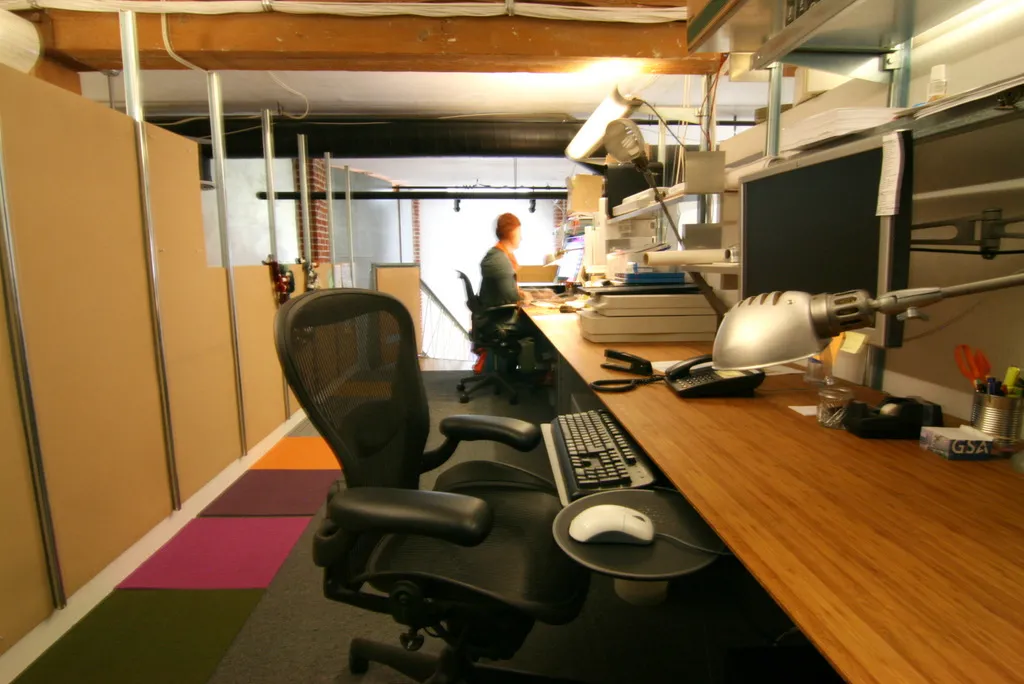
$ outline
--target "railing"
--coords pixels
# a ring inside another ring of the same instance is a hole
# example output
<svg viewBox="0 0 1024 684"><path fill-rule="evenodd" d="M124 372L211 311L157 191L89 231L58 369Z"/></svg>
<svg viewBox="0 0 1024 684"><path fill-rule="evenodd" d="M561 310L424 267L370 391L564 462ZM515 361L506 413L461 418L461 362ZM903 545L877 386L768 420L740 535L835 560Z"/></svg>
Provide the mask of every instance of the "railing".
<svg viewBox="0 0 1024 684"><path fill-rule="evenodd" d="M420 280L422 329L423 335L421 353L427 358L466 361L475 360L471 350L470 334L462 324L451 312L423 280Z"/></svg>

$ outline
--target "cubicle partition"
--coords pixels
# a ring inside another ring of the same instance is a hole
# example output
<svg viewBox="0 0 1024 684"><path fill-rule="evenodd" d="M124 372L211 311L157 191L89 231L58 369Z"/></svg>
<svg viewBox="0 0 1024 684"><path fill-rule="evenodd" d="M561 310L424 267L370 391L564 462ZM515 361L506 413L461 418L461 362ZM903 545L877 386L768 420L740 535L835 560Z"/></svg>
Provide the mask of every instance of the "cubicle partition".
<svg viewBox="0 0 1024 684"><path fill-rule="evenodd" d="M164 344L174 458L169 460L164 437L150 299L133 121L123 114L0 65L0 151L19 306L6 311L23 325L27 374L17 373L5 320L0 335L0 545L0 652L5 650L172 512L169 464L173 464L184 501L273 431L286 419L284 387L273 344L274 297L265 265L235 268L241 366L246 420L246 445L240 442L225 269L206 265L197 143L147 125L153 223L157 241L158 310ZM23 408L38 427L39 460L26 445ZM30 378L34 401L19 402L18 378ZM44 543L48 508L52 514L53 548ZM45 487L34 487L33 472L45 474ZM328 266L319 269L325 284Z"/></svg>

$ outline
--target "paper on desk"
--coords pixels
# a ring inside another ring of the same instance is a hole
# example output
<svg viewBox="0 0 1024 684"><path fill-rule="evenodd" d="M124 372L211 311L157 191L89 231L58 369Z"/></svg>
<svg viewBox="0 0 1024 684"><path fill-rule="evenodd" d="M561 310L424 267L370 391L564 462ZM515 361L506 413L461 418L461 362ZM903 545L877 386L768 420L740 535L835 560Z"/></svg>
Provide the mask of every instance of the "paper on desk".
<svg viewBox="0 0 1024 684"><path fill-rule="evenodd" d="M534 307L554 309L560 309L560 304L556 302L541 300L543 301L533 301L528 305Z"/></svg>
<svg viewBox="0 0 1024 684"><path fill-rule="evenodd" d="M883 139L882 151L883 155L876 212L876 216L894 216L900 207L898 201L903 173L903 159L902 138L899 132L893 132L885 135Z"/></svg>
<svg viewBox="0 0 1024 684"><path fill-rule="evenodd" d="M815 416L817 413L817 406L812 405L810 406L789 406L790 409L804 416Z"/></svg>

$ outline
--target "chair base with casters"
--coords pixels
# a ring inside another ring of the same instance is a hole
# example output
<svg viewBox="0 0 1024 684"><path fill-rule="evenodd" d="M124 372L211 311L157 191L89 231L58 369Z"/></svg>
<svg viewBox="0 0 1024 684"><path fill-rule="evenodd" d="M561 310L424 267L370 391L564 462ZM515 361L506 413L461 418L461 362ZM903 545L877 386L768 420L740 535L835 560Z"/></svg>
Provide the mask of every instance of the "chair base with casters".
<svg viewBox="0 0 1024 684"><path fill-rule="evenodd" d="M430 684L453 684L465 682L471 684L581 684L577 681L549 677L470 662L463 659L450 647L445 647L439 655L430 655L409 651L398 647L356 638L351 641L349 655L349 672L356 675L366 673L371 662L382 664L418 682L426 682Z"/></svg>
<svg viewBox="0 0 1024 684"><path fill-rule="evenodd" d="M460 393L459 399L460 403L468 403L472 394L491 386L496 394L507 393L510 405L516 405L518 401L518 392L509 380L510 373L502 370L502 366L514 368L519 351L517 343L515 346L509 345L507 349L491 348L496 352L495 365L494 369L460 379L456 388Z"/></svg>

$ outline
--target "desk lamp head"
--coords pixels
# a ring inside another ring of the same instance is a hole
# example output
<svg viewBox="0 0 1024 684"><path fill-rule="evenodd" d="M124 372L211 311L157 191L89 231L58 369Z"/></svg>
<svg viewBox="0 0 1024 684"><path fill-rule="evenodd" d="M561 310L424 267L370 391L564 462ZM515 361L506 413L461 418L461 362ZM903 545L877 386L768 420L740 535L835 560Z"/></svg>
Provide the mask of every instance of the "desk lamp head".
<svg viewBox="0 0 1024 684"><path fill-rule="evenodd" d="M802 292L772 292L744 299L727 312L716 336L713 349L713 367L720 370L747 370L800 360L820 352L833 337L845 331L874 325L875 313L896 314L905 319L923 317L917 310L943 299L1024 285L1024 271L1012 275L941 288L933 287L899 290L884 294L873 300L865 290L813 295Z"/></svg>
<svg viewBox="0 0 1024 684"><path fill-rule="evenodd" d="M873 325L875 312L870 308L868 292L861 290L842 293L811 295L804 292L774 292L750 297L740 301L726 314L715 339L713 351L714 368L724 370L742 370L762 368L769 365L792 362L814 355L824 349L832 337L843 331Z"/></svg>

